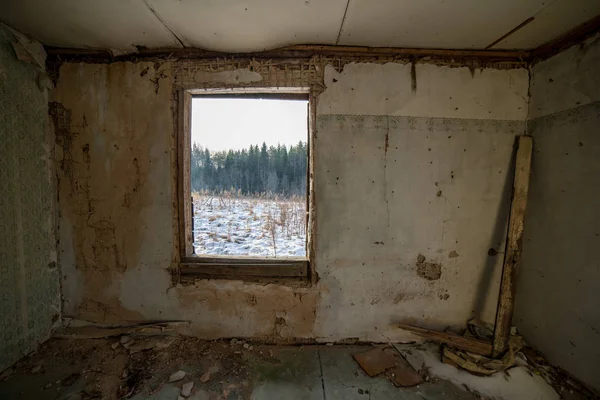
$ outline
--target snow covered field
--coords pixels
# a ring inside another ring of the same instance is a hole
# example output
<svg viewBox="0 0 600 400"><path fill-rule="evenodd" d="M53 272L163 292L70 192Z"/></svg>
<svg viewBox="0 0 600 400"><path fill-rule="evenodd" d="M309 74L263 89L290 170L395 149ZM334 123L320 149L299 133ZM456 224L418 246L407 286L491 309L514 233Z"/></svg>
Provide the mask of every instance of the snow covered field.
<svg viewBox="0 0 600 400"><path fill-rule="evenodd" d="M194 246L197 255L224 255L278 257L302 257L306 255L305 245L306 237L305 221L306 213L306 207L304 199L290 200L278 200L259 198L238 198L211 196L203 196L194 194Z"/></svg>

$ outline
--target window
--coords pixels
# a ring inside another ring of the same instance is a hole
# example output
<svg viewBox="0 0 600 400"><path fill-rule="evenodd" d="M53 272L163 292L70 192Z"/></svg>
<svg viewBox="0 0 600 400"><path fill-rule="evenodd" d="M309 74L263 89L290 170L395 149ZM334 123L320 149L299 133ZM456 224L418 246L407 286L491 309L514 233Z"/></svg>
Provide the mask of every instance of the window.
<svg viewBox="0 0 600 400"><path fill-rule="evenodd" d="M287 92L273 91L266 93L236 93L221 91L181 91L179 98L180 124L179 137L179 205L181 262L180 273L184 276L244 279L249 280L307 280L309 275L310 207L310 131L309 127L310 105L308 92L287 90Z"/></svg>

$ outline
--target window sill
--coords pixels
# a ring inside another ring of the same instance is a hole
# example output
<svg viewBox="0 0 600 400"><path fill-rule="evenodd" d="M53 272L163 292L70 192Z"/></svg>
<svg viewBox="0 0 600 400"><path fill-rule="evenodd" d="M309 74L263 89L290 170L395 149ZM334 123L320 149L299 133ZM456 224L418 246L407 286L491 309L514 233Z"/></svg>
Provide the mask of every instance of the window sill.
<svg viewBox="0 0 600 400"><path fill-rule="evenodd" d="M201 279L216 279L237 280L272 283L309 283L309 261L305 258L292 258L266 259L250 257L204 257L192 256L184 258L179 266L179 273L182 281L187 281Z"/></svg>

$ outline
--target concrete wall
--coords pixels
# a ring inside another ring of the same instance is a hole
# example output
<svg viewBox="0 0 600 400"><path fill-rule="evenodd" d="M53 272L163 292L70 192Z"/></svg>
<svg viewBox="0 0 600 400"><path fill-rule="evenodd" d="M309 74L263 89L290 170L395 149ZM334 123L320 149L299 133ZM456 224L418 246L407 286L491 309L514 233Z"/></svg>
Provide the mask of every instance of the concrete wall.
<svg viewBox="0 0 600 400"><path fill-rule="evenodd" d="M600 215L598 208L600 193L600 75L600 35L532 67L532 72L529 131L534 137L534 149L530 195L525 230L524 250L518 288L515 323L528 341L546 354L550 361L563 367L580 379L600 390L600 310L600 260L596 252L600 245Z"/></svg>
<svg viewBox="0 0 600 400"><path fill-rule="evenodd" d="M55 194L53 189L51 157L52 141L47 129L48 111L48 101L45 72L40 68L18 59L11 42L19 43L11 31L0 25L0 371L36 348L38 343L47 339L55 322L60 321L60 302L58 270L56 260L55 221L53 217Z"/></svg>
<svg viewBox="0 0 600 400"><path fill-rule="evenodd" d="M312 339L328 341L352 338L377 341L402 340L410 336L390 326L393 321L415 321L433 328L462 327L474 315L493 321L502 258L487 256L490 248L502 250L505 232L514 137L524 133L527 108L528 70L520 69L505 70L453 68L418 63L414 93L410 64L347 64L340 73L328 66L325 71L325 90L318 97L315 147L316 247L315 268L320 280L310 287L253 284L236 281L200 281L192 285L172 285L168 269L176 258L174 251L175 220L173 109L174 63L114 63L110 65L63 63L52 99L56 117L60 211L60 254L65 314L79 318L110 323L146 319L191 319L194 333L205 338L241 336L265 339Z"/></svg>

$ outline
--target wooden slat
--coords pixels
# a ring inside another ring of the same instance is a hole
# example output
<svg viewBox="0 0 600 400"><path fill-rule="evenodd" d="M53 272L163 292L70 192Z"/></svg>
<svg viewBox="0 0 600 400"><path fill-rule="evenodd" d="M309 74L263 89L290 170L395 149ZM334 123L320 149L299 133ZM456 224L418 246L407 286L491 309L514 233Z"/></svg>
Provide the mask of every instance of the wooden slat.
<svg viewBox="0 0 600 400"><path fill-rule="evenodd" d="M489 357L492 353L492 344L482 340L460 336L453 334L446 333L413 326L404 324L397 324L398 327L416 334L428 340L443 343L461 350Z"/></svg>
<svg viewBox="0 0 600 400"><path fill-rule="evenodd" d="M308 100L308 93L304 92L293 93L289 92L271 92L273 93L265 92L238 92L230 90L226 93L216 93L209 91L200 92L199 89L195 91L191 91L193 97L201 98L206 97L213 99L260 99L283 100Z"/></svg>
<svg viewBox="0 0 600 400"><path fill-rule="evenodd" d="M515 301L516 284L522 249L522 241L528 194L533 140L528 136L520 136L518 140L513 188L513 195L510 213L505 254L494 334L493 349L492 357L499 357L507 350Z"/></svg>
<svg viewBox="0 0 600 400"><path fill-rule="evenodd" d="M489 45L485 47L485 51L491 48L502 41L533 21L535 19L534 17L530 17L520 24L493 42Z"/></svg>
<svg viewBox="0 0 600 400"><path fill-rule="evenodd" d="M262 258L254 256L210 256L202 255L200 256L195 256L187 257L181 260L181 263L193 265L216 264L221 264L225 265L230 264L234 265L245 264L255 264L264 265L277 264L288 265L292 263L307 263L307 257L289 257L267 258Z"/></svg>
<svg viewBox="0 0 600 400"><path fill-rule="evenodd" d="M191 155L191 97L190 93L184 90L177 91L178 104L178 118L177 141L178 178L179 242L181 259L193 253L193 242L191 229L191 203L190 172L191 163L190 159Z"/></svg>
<svg viewBox="0 0 600 400"><path fill-rule="evenodd" d="M310 279L313 283L317 281L317 274L313 267L316 253L316 234L317 230L316 223L316 209L315 184L314 180L315 174L315 163L316 157L315 146L317 135L316 115L317 103L316 97L317 95L314 91L309 94L308 123L307 161L307 176L306 181L307 185L306 214L306 239L305 243L306 247L307 255L309 257Z"/></svg>
<svg viewBox="0 0 600 400"><path fill-rule="evenodd" d="M307 276L307 262L280 262L278 263L255 263L251 264L247 263L243 264L221 263L181 263L180 270L181 275L196 276L247 277L292 278L302 278Z"/></svg>

